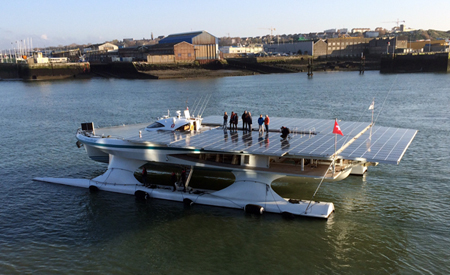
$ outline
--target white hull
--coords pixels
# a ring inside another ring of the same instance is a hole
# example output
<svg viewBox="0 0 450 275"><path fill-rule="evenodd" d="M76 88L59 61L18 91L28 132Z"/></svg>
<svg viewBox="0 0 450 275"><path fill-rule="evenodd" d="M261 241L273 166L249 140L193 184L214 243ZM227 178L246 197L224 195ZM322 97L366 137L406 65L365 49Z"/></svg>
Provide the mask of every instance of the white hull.
<svg viewBox="0 0 450 275"><path fill-rule="evenodd" d="M254 205L262 207L264 212L304 216L318 218L328 218L334 210L334 203L320 202L300 201L292 203L287 199L280 197L270 186L263 183L254 181L236 182L223 190L207 193L194 194L194 192L183 192L181 188L174 192L171 187L164 187L160 186L156 188L145 187L141 184L120 184L104 183L86 179L48 178L36 178L33 180L78 187L87 188L94 186L99 190L132 195L137 195L138 190L144 193L148 199L161 199L192 204L196 204L239 209L244 210L247 205Z"/></svg>
<svg viewBox="0 0 450 275"><path fill-rule="evenodd" d="M352 175L363 176L367 171L367 166L362 165L358 165L352 168L351 176Z"/></svg>
<svg viewBox="0 0 450 275"><path fill-rule="evenodd" d="M271 173L259 173L252 171L232 171L236 178L233 184L219 191L208 191L199 194L177 191L173 193L172 188L168 187L152 188L146 187L137 180L134 175L136 169L146 163L146 161L133 159L128 159L111 155L108 170L103 174L91 180L85 179L49 178L35 178L35 180L72 186L88 188L94 187L99 190L139 196L139 192L149 198L162 199L181 202L188 200L193 203L214 206L231 208L244 209L249 205L258 206L267 212L276 213L286 213L292 215L298 215L319 218L328 218L330 214L334 211L334 207L333 203L320 202L298 201L292 203L288 200L281 197L271 188L271 182L286 175Z"/></svg>

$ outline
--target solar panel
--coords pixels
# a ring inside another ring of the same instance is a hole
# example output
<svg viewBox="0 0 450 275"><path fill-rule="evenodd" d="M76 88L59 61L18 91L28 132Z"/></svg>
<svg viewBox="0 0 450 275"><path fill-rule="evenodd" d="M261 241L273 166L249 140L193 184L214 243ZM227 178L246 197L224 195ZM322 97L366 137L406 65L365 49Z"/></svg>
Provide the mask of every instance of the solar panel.
<svg viewBox="0 0 450 275"><path fill-rule="evenodd" d="M173 147L202 149L207 151L256 154L260 155L277 156L287 155L297 157L329 159L335 152L335 137L337 141L337 149L350 142L352 143L338 155L345 159L396 164L400 161L403 155L417 133L416 130L375 126L365 132L358 139L352 139L370 124L366 122L339 122L342 131L344 136L332 134L335 120L286 118L273 117L270 124L271 131L263 134L256 131L249 132L224 130L222 128L208 129L201 131L183 133L162 131L152 132L142 131L142 137L136 136L126 139L131 142L138 143L144 143L149 142ZM223 120L222 116L211 116L203 118L203 125L222 126ZM282 125L291 129L290 139L281 139L279 129Z"/></svg>
<svg viewBox="0 0 450 275"><path fill-rule="evenodd" d="M364 159L369 161L394 164L398 164L406 150L409 146L416 134L418 130L374 126L372 132L368 131L365 133L350 146L340 154L342 157L350 159Z"/></svg>

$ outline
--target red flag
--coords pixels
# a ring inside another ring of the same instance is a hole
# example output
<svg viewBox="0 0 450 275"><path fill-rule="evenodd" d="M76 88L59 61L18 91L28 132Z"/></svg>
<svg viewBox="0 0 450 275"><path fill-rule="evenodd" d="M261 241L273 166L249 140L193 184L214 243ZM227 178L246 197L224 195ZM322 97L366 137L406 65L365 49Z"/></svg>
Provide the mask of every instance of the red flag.
<svg viewBox="0 0 450 275"><path fill-rule="evenodd" d="M333 134L338 134L343 136L343 134L337 122L337 120L335 120L335 124L333 130Z"/></svg>

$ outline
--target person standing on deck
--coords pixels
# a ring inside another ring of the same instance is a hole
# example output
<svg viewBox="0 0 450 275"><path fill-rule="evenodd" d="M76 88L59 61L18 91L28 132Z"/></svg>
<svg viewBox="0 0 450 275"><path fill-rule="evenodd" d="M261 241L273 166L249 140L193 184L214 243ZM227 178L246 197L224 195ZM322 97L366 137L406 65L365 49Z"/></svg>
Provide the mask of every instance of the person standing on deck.
<svg viewBox="0 0 450 275"><path fill-rule="evenodd" d="M186 192L186 172L185 168L183 168L181 174L181 182L184 188L184 192Z"/></svg>
<svg viewBox="0 0 450 275"><path fill-rule="evenodd" d="M269 128L270 118L269 119L268 115L266 115L264 121L265 128L267 133L269 132Z"/></svg>
<svg viewBox="0 0 450 275"><path fill-rule="evenodd" d="M145 167L144 167L142 171L142 177L144 186L147 186L147 171Z"/></svg>
<svg viewBox="0 0 450 275"><path fill-rule="evenodd" d="M224 119L223 125L223 129L225 129L226 131L227 127L228 117L227 112L224 112L223 120Z"/></svg>
<svg viewBox="0 0 450 275"><path fill-rule="evenodd" d="M177 189L177 177L175 173L176 172L172 172L171 178L171 182L173 186L173 191L174 193Z"/></svg>
<svg viewBox="0 0 450 275"><path fill-rule="evenodd" d="M229 120L230 125L230 129L233 130L234 116L235 115L233 111L230 116L230 122Z"/></svg>
<svg viewBox="0 0 450 275"><path fill-rule="evenodd" d="M264 123L264 119L262 115L262 113L258 119L259 131L260 133L264 133L264 129L263 125Z"/></svg>
<svg viewBox="0 0 450 275"><path fill-rule="evenodd" d="M290 130L289 129L289 128L282 126L281 129L281 133L283 133L279 136L284 140L289 137Z"/></svg>
<svg viewBox="0 0 450 275"><path fill-rule="evenodd" d="M252 130L252 119L251 114L249 111L247 117L248 130L251 132Z"/></svg>
<svg viewBox="0 0 450 275"><path fill-rule="evenodd" d="M243 111L245 112L243 113L241 119L242 117L243 126L243 130L245 131L247 123L246 116L247 118L247 111Z"/></svg>

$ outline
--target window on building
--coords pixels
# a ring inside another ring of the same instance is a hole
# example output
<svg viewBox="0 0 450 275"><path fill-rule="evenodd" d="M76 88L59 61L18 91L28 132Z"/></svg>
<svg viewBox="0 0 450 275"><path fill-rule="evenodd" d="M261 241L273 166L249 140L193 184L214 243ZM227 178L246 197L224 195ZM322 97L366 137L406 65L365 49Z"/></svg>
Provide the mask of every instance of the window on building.
<svg viewBox="0 0 450 275"><path fill-rule="evenodd" d="M188 53L188 57L191 57L191 53Z"/></svg>
<svg viewBox="0 0 450 275"><path fill-rule="evenodd" d="M181 57L181 53L178 53L178 57Z"/></svg>

